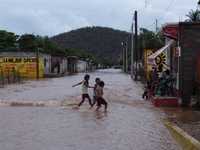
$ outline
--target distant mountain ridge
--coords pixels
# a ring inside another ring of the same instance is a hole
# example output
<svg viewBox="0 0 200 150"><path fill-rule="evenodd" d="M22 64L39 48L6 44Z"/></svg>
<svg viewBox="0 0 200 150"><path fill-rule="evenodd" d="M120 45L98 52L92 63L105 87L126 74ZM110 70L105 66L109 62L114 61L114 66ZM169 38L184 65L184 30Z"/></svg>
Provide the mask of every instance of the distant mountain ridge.
<svg viewBox="0 0 200 150"><path fill-rule="evenodd" d="M86 28L82 28L75 30L69 31L71 32L62 33L51 38L51 40L63 48L81 49L91 53L95 55L99 60L107 61L109 63L114 64L118 64L119 62L120 56L122 53L122 49L121 42L125 41L129 34L128 32L117 30L111 28L103 27L84 27Z"/></svg>

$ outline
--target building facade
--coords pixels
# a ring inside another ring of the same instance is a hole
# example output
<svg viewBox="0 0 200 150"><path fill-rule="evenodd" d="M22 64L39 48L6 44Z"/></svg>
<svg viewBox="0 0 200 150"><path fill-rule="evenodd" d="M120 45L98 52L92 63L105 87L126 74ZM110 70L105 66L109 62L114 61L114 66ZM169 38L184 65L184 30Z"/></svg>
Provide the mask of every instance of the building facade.
<svg viewBox="0 0 200 150"><path fill-rule="evenodd" d="M37 58L37 54L32 52L1 52L0 55L0 69L3 75L8 75L9 73L14 71L18 73L21 77L26 78L34 78L38 77L40 78L44 77L45 71L46 70L46 72L49 71L50 62L46 62L46 69L45 66L44 67L45 58L49 58L51 56L44 54L39 54Z"/></svg>
<svg viewBox="0 0 200 150"><path fill-rule="evenodd" d="M60 74L66 74L68 71L68 61L66 57L58 56L51 56L51 65L52 65L51 69L51 73Z"/></svg>
<svg viewBox="0 0 200 150"><path fill-rule="evenodd" d="M182 22L179 23L167 24L163 27L163 32L166 38L166 45L162 48L150 56L150 59L155 58L158 54L163 52L166 51L167 59L167 65L170 71L173 75L175 79L175 83L177 85L173 87L177 90L177 96L181 97L182 105L186 106L190 105L192 95L193 95L198 92L200 97L200 47L199 49L200 43L200 23Z"/></svg>
<svg viewBox="0 0 200 150"><path fill-rule="evenodd" d="M86 61L78 60L77 63L77 72L87 72L88 65Z"/></svg>

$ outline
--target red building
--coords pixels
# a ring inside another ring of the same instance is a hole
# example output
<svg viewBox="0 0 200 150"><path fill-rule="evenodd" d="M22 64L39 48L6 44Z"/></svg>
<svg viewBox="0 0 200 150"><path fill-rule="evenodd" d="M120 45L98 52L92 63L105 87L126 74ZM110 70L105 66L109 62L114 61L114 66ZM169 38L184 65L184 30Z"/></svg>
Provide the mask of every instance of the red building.
<svg viewBox="0 0 200 150"><path fill-rule="evenodd" d="M176 79L176 81L173 88L177 90L179 94L176 96L180 96L182 103L182 105L188 106L190 104L192 95L196 93L196 94L200 93L200 80L200 23L183 22L179 22L181 23L166 24L163 28L162 30L166 38L166 45L162 48L158 50L153 54L149 57L149 59L153 59L161 53L165 51L166 51L167 55L167 64L171 72Z"/></svg>

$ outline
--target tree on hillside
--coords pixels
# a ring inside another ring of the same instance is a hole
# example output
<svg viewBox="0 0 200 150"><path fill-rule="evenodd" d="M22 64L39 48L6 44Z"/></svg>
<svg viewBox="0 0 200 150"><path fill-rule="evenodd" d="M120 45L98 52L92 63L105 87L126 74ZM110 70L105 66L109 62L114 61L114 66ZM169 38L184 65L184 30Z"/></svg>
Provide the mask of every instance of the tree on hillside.
<svg viewBox="0 0 200 150"><path fill-rule="evenodd" d="M83 28L60 34L51 38L51 40L58 44L60 46L66 49L80 49L94 55L101 63L105 63L104 62L103 58L106 58L107 62L108 60L110 64L118 64L119 62L119 57L121 54L121 50L122 50L121 46L121 42L122 42L126 39L129 34L128 32L121 31L110 28L102 27L85 27L87 28Z"/></svg>
<svg viewBox="0 0 200 150"><path fill-rule="evenodd" d="M21 36L18 41L20 49L24 51L35 51L39 48L41 52L49 54L56 55L65 56L66 54L64 49L59 47L56 43L52 42L48 37L36 36L32 34L25 34Z"/></svg>
<svg viewBox="0 0 200 150"><path fill-rule="evenodd" d="M191 10L186 16L189 18L185 21L190 22L199 22L200 20L200 11L198 10Z"/></svg>
<svg viewBox="0 0 200 150"><path fill-rule="evenodd" d="M161 33L161 32L156 33L147 29L143 28L140 29L139 42L139 48L140 50L139 57L142 58L144 48L145 49L151 49L156 50L160 48L164 45L164 37Z"/></svg>
<svg viewBox="0 0 200 150"><path fill-rule="evenodd" d="M21 50L30 51L35 51L37 48L37 41L35 35L31 34L25 34L21 36L20 37L18 41L19 45L19 47Z"/></svg>
<svg viewBox="0 0 200 150"><path fill-rule="evenodd" d="M138 51L137 56L138 60L142 60L143 56L144 50L147 49L157 50L163 46L164 46L165 41L164 38L163 34L160 32L156 33L145 28L140 28L140 33L138 37ZM130 35L128 39L127 37L128 47L128 63L131 64L131 38ZM120 64L124 63L122 61L122 56L121 54ZM133 59L136 59L136 55L134 51L134 56L135 58Z"/></svg>
<svg viewBox="0 0 200 150"><path fill-rule="evenodd" d="M162 35L160 34L162 33L154 33L154 32L144 28L141 28L140 31L140 35L139 37L143 48L146 48L153 49L162 47L164 43L164 39Z"/></svg>
<svg viewBox="0 0 200 150"><path fill-rule="evenodd" d="M55 55L65 56L66 54L65 50L62 48L61 48L55 43L50 40L49 37L45 36L47 37L39 37L38 35L37 39L38 43L38 47L39 47L43 50L42 52L50 54Z"/></svg>
<svg viewBox="0 0 200 150"><path fill-rule="evenodd" d="M89 60L96 64L98 63L97 58L92 54L83 50L79 49L71 48L67 48L69 49L65 49L66 55L69 56L76 56L83 60L88 61Z"/></svg>
<svg viewBox="0 0 200 150"><path fill-rule="evenodd" d="M18 36L16 35L14 34L16 33L9 32L2 30L0 30L0 49L3 49L1 50L6 49L12 49L17 47L17 40Z"/></svg>

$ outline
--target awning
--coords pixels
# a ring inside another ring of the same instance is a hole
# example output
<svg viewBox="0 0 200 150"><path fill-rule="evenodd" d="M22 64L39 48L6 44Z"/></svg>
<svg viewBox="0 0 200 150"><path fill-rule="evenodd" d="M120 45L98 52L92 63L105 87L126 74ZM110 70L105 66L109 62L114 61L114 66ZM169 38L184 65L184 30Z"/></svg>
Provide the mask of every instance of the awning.
<svg viewBox="0 0 200 150"><path fill-rule="evenodd" d="M154 61L156 57L160 55L160 54L166 50L173 44L174 40L170 40L165 46L158 50L154 53L148 57L149 62L150 62Z"/></svg>
<svg viewBox="0 0 200 150"><path fill-rule="evenodd" d="M172 23L174 24L166 24L162 29L164 35L169 38L177 40L178 39L178 35L179 25L176 23Z"/></svg>

